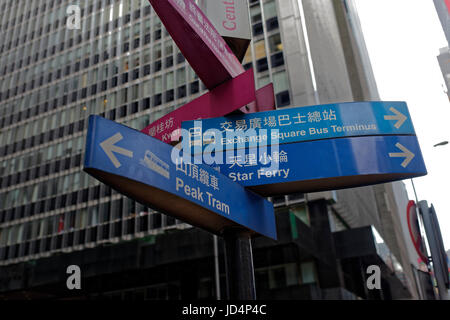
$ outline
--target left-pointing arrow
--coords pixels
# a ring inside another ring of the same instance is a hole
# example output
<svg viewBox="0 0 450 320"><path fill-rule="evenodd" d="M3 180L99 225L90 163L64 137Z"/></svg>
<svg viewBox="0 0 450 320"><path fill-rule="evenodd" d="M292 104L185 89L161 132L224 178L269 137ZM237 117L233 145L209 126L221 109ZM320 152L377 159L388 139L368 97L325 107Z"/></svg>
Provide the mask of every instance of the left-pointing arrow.
<svg viewBox="0 0 450 320"><path fill-rule="evenodd" d="M413 153L401 144L397 142L396 147L398 148L402 151L404 152L400 153L389 153L389 157L394 158L392 157L396 157L405 158L401 165L402 167L406 168L415 156L415 154Z"/></svg>
<svg viewBox="0 0 450 320"><path fill-rule="evenodd" d="M123 137L119 132L101 143L100 144L101 147L107 155L116 168L120 168L121 164L116 157L113 152L118 153L131 158L133 157L133 152L130 151L126 149L116 146L115 144L123 139Z"/></svg>

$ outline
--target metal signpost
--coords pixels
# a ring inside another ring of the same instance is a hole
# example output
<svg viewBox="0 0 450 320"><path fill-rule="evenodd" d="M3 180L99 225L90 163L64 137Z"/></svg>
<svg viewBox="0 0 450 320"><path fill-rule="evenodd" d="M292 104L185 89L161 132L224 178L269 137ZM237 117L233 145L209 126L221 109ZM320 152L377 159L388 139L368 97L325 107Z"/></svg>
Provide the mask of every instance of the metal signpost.
<svg viewBox="0 0 450 320"><path fill-rule="evenodd" d="M426 175L426 170L416 136L368 136L347 138L330 139L278 145L275 152L270 148L261 153L261 148L249 148L230 156L225 152L216 152L215 156L219 159L223 159L223 163L211 165L218 168L220 172L242 185L263 196L269 196L301 192L305 193L363 186L388 182Z"/></svg>
<svg viewBox="0 0 450 320"><path fill-rule="evenodd" d="M245 33L249 10L245 0L219 1L202 1L208 14L221 33L192 0L149 0L164 25L198 76L210 91L154 122L140 132L97 116L90 116L86 148L84 170L99 180L134 200L217 235L224 236L228 297L232 299L256 299L251 242L251 236L262 235L276 240L276 229L273 205L261 196L301 192L321 191L380 183L425 175L426 169L406 104L401 102L370 102L337 104L252 113L256 111L274 110L275 104L272 84L255 91L253 70L245 71L221 35L230 43L241 43L233 50L240 59L248 43ZM204 151L213 146L214 154L221 162L209 165L202 163ZM183 150L170 146L180 138L182 126L188 134L183 137ZM204 133L214 129L216 135L204 141ZM238 134L236 139L226 137L234 132ZM189 120L219 117L195 122ZM245 131L244 141L238 141Z"/></svg>
<svg viewBox="0 0 450 320"><path fill-rule="evenodd" d="M246 229L249 234L260 234L276 240L276 232L274 218L273 207L270 202L228 179L209 166L187 163L185 159L179 154L179 150L135 130L104 118L92 115L89 119L89 124L84 169L88 173L122 193L138 201L191 224L202 228L216 234L221 234L226 228L235 227Z"/></svg>
<svg viewBox="0 0 450 320"><path fill-rule="evenodd" d="M268 112L182 123L189 142L188 152L201 151L196 156L205 156L204 150L214 151L214 156L218 163L212 165L233 180L264 196L297 192L309 192L330 190L368 185L421 176L427 173L415 132L405 103L397 102L365 102L286 109ZM209 145L203 138L209 135L209 129L218 128L224 131L213 130ZM254 130L245 132L249 128Z"/></svg>
<svg viewBox="0 0 450 320"><path fill-rule="evenodd" d="M204 149L209 145L214 145L216 150L234 150L240 148L242 144L236 139L225 139L226 135L232 136L232 133L247 135L249 140L258 140L258 146L269 145L278 140L280 144L335 138L358 136L391 135L414 135L414 129L406 103L402 102L354 102L350 103L342 103L305 107L299 107L242 115L237 115L201 120L186 121L182 122L182 128L190 132L191 146L202 144ZM221 132L222 138L211 142L202 141L208 130L217 130Z"/></svg>
<svg viewBox="0 0 450 320"><path fill-rule="evenodd" d="M420 226L417 214L417 205L413 200L409 200L407 207L407 221L408 229L410 236L411 240L418 255L422 261L428 265L428 255L420 230Z"/></svg>
<svg viewBox="0 0 450 320"><path fill-rule="evenodd" d="M84 168L86 172L125 195L137 201L174 217L218 235L224 236L226 253L228 290L230 298L243 300L256 299L253 265L251 250L251 236L257 233L276 240L276 230L273 204L222 175L209 166L193 164L185 161L178 149L130 128L92 114L89 119Z"/></svg>
<svg viewBox="0 0 450 320"><path fill-rule="evenodd" d="M450 288L449 282L449 276L447 262L447 256L444 247L441 232L435 210L433 206L429 207L427 201L420 201L419 204L420 213L422 217L426 235L431 253L431 261L433 265L434 275L436 279L440 300L450 300L450 297L447 290Z"/></svg>

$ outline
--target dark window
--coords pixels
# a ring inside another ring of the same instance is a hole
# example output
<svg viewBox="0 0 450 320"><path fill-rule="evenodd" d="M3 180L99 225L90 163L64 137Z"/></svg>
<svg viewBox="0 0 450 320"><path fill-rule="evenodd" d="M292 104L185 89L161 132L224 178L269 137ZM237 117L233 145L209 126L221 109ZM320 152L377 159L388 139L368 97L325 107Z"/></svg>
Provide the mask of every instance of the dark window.
<svg viewBox="0 0 450 320"><path fill-rule="evenodd" d="M154 39L155 41L161 39L161 29L157 30L154 32Z"/></svg>
<svg viewBox="0 0 450 320"><path fill-rule="evenodd" d="M186 86L184 85L177 88L177 98L182 98L186 96Z"/></svg>
<svg viewBox="0 0 450 320"><path fill-rule="evenodd" d="M161 60L157 60L159 61L155 61L154 64L154 72L157 72L161 70L162 66Z"/></svg>
<svg viewBox="0 0 450 320"><path fill-rule="evenodd" d="M170 56L168 58L167 56L165 63L165 67L168 68L172 66L173 66L173 58L174 57Z"/></svg>
<svg viewBox="0 0 450 320"><path fill-rule="evenodd" d="M135 225L135 219L131 218L133 219L130 219L126 220L126 232L127 234L131 234L134 233Z"/></svg>
<svg viewBox="0 0 450 320"><path fill-rule="evenodd" d="M157 213L151 215L151 225L153 229L161 228L162 223L161 214Z"/></svg>
<svg viewBox="0 0 450 320"><path fill-rule="evenodd" d="M257 60L257 70L258 72L262 72L268 70L268 63L267 58L264 58Z"/></svg>
<svg viewBox="0 0 450 320"><path fill-rule="evenodd" d="M134 71L133 69L133 80L137 79L138 77L139 79L139 69L135 69Z"/></svg>
<svg viewBox="0 0 450 320"><path fill-rule="evenodd" d="M185 60L184 56L180 53L178 53L177 56L177 64L184 62Z"/></svg>
<svg viewBox="0 0 450 320"><path fill-rule="evenodd" d="M263 27L262 23L256 23L258 24L254 24L252 28L253 30L253 36L257 36L258 35L263 34Z"/></svg>
<svg viewBox="0 0 450 320"><path fill-rule="evenodd" d="M273 17L273 18L268 19L266 23L267 30L270 31L278 28L279 26L277 17Z"/></svg>
<svg viewBox="0 0 450 320"><path fill-rule="evenodd" d="M174 100L174 91L173 89L171 90L166 91L165 96L166 102L169 102Z"/></svg>
<svg viewBox="0 0 450 320"><path fill-rule="evenodd" d="M143 108L146 109L150 108L150 98L145 98L143 101Z"/></svg>
<svg viewBox="0 0 450 320"><path fill-rule="evenodd" d="M134 39L133 49L134 48L138 48L140 44L140 39L138 38L136 39Z"/></svg>
<svg viewBox="0 0 450 320"><path fill-rule="evenodd" d="M193 94L198 93L199 91L199 82L197 81L190 83L190 93Z"/></svg>
<svg viewBox="0 0 450 320"><path fill-rule="evenodd" d="M111 110L109 113L109 115L108 119L113 120L115 120L116 116L116 114L115 110Z"/></svg>
<svg viewBox="0 0 450 320"><path fill-rule="evenodd" d="M276 96L277 107L279 107L288 106L290 103L290 98L289 91L285 91L278 93Z"/></svg>
<svg viewBox="0 0 450 320"><path fill-rule="evenodd" d="M132 115L133 113L137 113L138 111L138 102L133 102L131 106L131 111Z"/></svg>
<svg viewBox="0 0 450 320"><path fill-rule="evenodd" d="M144 71L144 76L148 75L149 73L150 75L150 71L151 69L149 64L147 65L145 65L144 68L143 73Z"/></svg>
<svg viewBox="0 0 450 320"><path fill-rule="evenodd" d="M151 35L150 34L146 34L144 37L144 44L146 44L150 43L151 39Z"/></svg>
<svg viewBox="0 0 450 320"><path fill-rule="evenodd" d="M158 106L161 105L162 101L162 94L158 94L156 95L155 95L153 99L154 103L154 106Z"/></svg>
<svg viewBox="0 0 450 320"><path fill-rule="evenodd" d="M271 56L271 63L272 67L276 67L284 65L284 60L282 51Z"/></svg>
<svg viewBox="0 0 450 320"><path fill-rule="evenodd" d="M126 105L122 106L121 106L119 110L119 117L125 117L126 115Z"/></svg>

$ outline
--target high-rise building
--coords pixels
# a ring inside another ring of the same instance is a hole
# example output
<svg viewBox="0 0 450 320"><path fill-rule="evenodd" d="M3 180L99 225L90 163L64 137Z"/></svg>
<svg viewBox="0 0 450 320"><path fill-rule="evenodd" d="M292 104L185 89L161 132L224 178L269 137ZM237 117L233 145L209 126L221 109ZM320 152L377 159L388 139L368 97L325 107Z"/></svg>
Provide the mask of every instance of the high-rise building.
<svg viewBox="0 0 450 320"><path fill-rule="evenodd" d="M445 47L440 49L440 53L438 57L438 61L443 75L444 81L446 85L447 90L447 94L450 101L450 49L449 47Z"/></svg>
<svg viewBox="0 0 450 320"><path fill-rule="evenodd" d="M95 297L146 299L210 298L216 296L213 239L211 235L144 206L114 191L81 171L88 115L97 114L138 129L200 95L205 89L171 39L147 0L107 0L71 1L81 8L81 29L67 29L67 4L60 0L2 0L0 6L0 26L3 31L0 43L0 296L36 298L77 296L83 298ZM331 192L280 196L271 198L276 210L279 238L277 242L262 238L253 240L256 285L258 298L325 299L383 299L416 297L414 279L404 266L402 238L394 235L398 207L388 204L393 193L388 184ZM253 39L243 62L246 69L253 67L258 88L273 81L278 108L340 102L379 99L354 2L349 0L249 0ZM66 267L77 264L82 271L83 285L81 291L65 289ZM382 290L369 291L365 285L366 268L374 264L380 266L382 273ZM222 298L226 293L223 250L219 245L220 291Z"/></svg>
<svg viewBox="0 0 450 320"><path fill-rule="evenodd" d="M433 0L440 20L447 40L450 45L450 0Z"/></svg>
<svg viewBox="0 0 450 320"><path fill-rule="evenodd" d="M442 72L447 89L447 94L450 101L450 48L449 50L450 44L450 0L434 0L435 6L441 23L448 43L448 46L440 49L440 53L438 57L438 61Z"/></svg>

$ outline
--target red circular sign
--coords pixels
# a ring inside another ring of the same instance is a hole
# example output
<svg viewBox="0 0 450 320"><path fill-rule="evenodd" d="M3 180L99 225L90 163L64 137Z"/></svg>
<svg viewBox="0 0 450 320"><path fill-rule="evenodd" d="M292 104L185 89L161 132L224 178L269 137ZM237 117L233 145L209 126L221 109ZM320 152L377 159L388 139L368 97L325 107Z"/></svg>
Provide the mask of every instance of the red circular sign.
<svg viewBox="0 0 450 320"><path fill-rule="evenodd" d="M407 215L408 227L411 238L415 248L420 258L426 263L428 263L428 259L424 249L418 220L416 206L415 202L411 200L408 202L407 209Z"/></svg>

